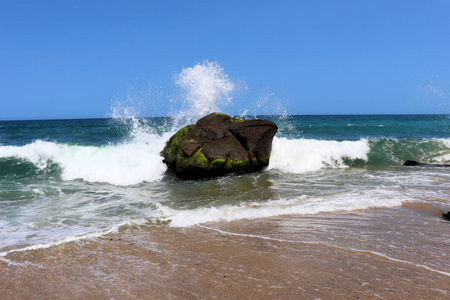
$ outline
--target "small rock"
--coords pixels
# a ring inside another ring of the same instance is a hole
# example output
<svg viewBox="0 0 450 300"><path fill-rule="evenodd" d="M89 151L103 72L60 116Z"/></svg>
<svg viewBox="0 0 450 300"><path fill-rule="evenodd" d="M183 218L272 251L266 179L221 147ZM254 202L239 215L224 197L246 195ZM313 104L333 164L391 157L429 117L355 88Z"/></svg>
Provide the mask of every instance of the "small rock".
<svg viewBox="0 0 450 300"><path fill-rule="evenodd" d="M450 211L448 212L443 214L443 219L449 221L450 221Z"/></svg>

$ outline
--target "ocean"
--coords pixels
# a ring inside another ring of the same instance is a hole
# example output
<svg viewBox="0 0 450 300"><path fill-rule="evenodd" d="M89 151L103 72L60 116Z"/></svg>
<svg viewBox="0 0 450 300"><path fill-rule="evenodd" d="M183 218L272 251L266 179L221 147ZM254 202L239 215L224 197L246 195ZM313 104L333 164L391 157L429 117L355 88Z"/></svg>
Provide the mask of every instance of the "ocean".
<svg viewBox="0 0 450 300"><path fill-rule="evenodd" d="M407 160L439 164L450 163L450 115L335 115L317 116L279 115L246 117L266 119L275 122L280 128L274 139L269 167L261 172L232 175L205 180L183 181L167 170L160 155L165 143L178 128L174 118L122 118L67 120L0 121L0 255L4 256L11 252L47 247L75 240L90 238L117 231L125 227L155 226L186 227L201 225L210 222L225 222L295 215L316 216L331 212L348 212L365 215L378 212L379 208L394 208L406 205L418 206L435 213L427 222L444 222L439 214L450 210L450 167L406 167L402 164ZM376 228L365 228L365 235L376 235ZM443 268L449 262L433 262L437 269ZM419 231L425 221L421 219L415 225ZM442 241L448 247L448 233Z"/></svg>

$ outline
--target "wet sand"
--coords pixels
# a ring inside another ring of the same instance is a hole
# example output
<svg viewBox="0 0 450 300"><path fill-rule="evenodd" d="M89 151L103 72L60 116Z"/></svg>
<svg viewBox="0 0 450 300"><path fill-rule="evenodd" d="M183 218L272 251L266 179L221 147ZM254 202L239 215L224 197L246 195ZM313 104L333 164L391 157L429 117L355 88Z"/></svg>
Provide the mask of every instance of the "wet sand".
<svg viewBox="0 0 450 300"><path fill-rule="evenodd" d="M420 252L410 254L408 243L412 236L395 235L400 242L390 242L394 224L385 224L389 218L388 210L378 210L367 215L354 213L280 217L247 221L223 222L186 228L174 228L167 226L128 229L93 240L73 242L44 249L11 253L6 256L10 263L1 260L0 291L3 299L241 299L450 299L450 276L447 265L436 266L448 260L450 254L448 244L433 245L433 237L420 240L413 236L413 248ZM411 219L435 216L434 212L415 207L403 207L393 214L417 211ZM350 230L356 220L360 220L358 232L367 232L367 242L355 241ZM430 232L449 232L450 224L435 218L431 225ZM334 223L334 232L327 229L329 223ZM381 221L377 227L373 226L375 218ZM377 235L376 240L371 236L370 231ZM372 223L370 230L365 227ZM386 245L381 245L384 238Z"/></svg>

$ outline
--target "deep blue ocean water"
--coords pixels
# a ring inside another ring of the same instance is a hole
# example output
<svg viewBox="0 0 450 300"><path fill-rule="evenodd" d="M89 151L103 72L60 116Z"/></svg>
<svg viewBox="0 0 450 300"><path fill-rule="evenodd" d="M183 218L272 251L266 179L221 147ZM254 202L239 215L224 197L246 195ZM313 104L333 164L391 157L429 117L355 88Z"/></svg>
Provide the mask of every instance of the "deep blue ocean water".
<svg viewBox="0 0 450 300"><path fill-rule="evenodd" d="M333 211L356 211L382 207L395 207L407 203L425 203L443 211L450 210L450 168L416 167L402 167L405 160L444 164L450 163L450 115L359 115L337 116L258 116L276 122L280 129L274 140L269 167L262 172L197 181L181 181L168 171L159 154L177 127L173 118L135 118L29 121L0 121L0 251L5 251L38 245L57 243L116 230L122 226L135 226L152 224L156 226L188 226L214 221L227 221L295 214L317 214Z"/></svg>

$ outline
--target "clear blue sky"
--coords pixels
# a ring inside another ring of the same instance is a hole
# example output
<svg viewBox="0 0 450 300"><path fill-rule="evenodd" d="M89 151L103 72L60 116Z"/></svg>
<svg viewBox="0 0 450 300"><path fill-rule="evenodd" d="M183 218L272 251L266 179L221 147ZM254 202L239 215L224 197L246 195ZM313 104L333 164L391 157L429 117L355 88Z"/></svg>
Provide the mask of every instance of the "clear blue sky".
<svg viewBox="0 0 450 300"><path fill-rule="evenodd" d="M248 89L236 94L236 103L229 108L238 112L243 104L247 106L258 98L268 98L270 103L280 102L290 114L331 114L450 113L450 1L394 1L301 1L118 1L110 0L36 1L0 0L0 120L23 119L106 117L112 102L133 95L148 106L146 115L164 115L168 113L164 102L173 96L173 77L185 67L190 67L205 60L218 62L233 82L244 82Z"/></svg>

